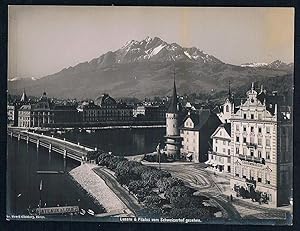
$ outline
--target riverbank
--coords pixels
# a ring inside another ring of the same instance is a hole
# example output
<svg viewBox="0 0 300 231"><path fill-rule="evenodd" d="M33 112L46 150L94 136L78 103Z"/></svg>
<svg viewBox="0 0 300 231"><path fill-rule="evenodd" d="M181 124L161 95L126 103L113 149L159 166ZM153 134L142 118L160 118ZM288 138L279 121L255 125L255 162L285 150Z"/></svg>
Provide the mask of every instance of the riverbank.
<svg viewBox="0 0 300 231"><path fill-rule="evenodd" d="M70 171L70 176L85 190L100 204L104 207L107 213L111 213L118 214L124 216L128 215L131 213L125 205L107 185L103 179L93 171L93 167L94 169L98 165L85 163Z"/></svg>

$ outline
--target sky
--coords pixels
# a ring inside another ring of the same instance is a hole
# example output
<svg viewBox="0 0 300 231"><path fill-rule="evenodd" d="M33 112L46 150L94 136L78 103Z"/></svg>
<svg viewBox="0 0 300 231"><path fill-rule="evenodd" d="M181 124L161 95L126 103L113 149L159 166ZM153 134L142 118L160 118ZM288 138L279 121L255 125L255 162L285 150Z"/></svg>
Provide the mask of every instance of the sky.
<svg viewBox="0 0 300 231"><path fill-rule="evenodd" d="M143 40L148 36L152 37L156 36L169 43L175 42L184 47L196 47L226 63L238 65L248 62L264 62L268 63L278 59L288 63L294 62L294 8L223 8L195 7L191 8L175 7L126 7L108 6L104 7L70 6L9 6L8 59L8 78L37 78L52 74L70 66L74 66L81 62L89 61L109 51L114 51L122 47L129 40Z"/></svg>

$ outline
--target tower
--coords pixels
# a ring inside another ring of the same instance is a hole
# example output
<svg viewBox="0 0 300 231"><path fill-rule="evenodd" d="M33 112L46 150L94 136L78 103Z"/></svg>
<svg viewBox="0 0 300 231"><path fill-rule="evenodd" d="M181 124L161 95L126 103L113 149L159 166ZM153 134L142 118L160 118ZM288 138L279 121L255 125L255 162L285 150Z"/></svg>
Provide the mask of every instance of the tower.
<svg viewBox="0 0 300 231"><path fill-rule="evenodd" d="M26 103L28 102L28 98L26 94L25 89L23 89L23 93L20 100L21 102Z"/></svg>
<svg viewBox="0 0 300 231"><path fill-rule="evenodd" d="M169 107L166 114L166 137L165 135L166 140L167 156L170 157L177 159L179 158L180 152L181 143L181 139L179 131L179 121L178 123L179 117L178 103L176 89L175 76L175 72L174 74L174 81L173 92Z"/></svg>

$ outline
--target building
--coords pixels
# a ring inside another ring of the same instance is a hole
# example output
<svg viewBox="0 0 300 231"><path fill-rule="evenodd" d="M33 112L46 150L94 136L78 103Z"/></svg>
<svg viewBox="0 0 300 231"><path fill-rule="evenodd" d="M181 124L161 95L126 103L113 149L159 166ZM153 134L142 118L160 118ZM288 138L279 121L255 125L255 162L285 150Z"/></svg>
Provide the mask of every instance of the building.
<svg viewBox="0 0 300 231"><path fill-rule="evenodd" d="M212 150L208 151L208 161L205 162L210 166L208 168L215 171L225 173L230 173L231 171L231 126L230 122L225 124L221 124L215 131L211 136L212 142L212 146L213 144Z"/></svg>
<svg viewBox="0 0 300 231"><path fill-rule="evenodd" d="M235 102L232 92L231 94L230 83L229 81L229 85L228 94L223 105L219 108L215 108L220 110L216 111L217 115L223 124L224 123L230 123L231 115L237 111L237 107L235 107L239 105Z"/></svg>
<svg viewBox="0 0 300 231"><path fill-rule="evenodd" d="M7 105L7 123L11 125L17 125L15 124L17 121L17 113L18 113L15 105Z"/></svg>
<svg viewBox="0 0 300 231"><path fill-rule="evenodd" d="M99 112L99 121L128 121L133 120L133 108L122 102L118 102L113 98L107 94L105 93L99 97L98 96L95 100L95 104L100 107Z"/></svg>
<svg viewBox="0 0 300 231"><path fill-rule="evenodd" d="M232 114L231 121L231 177L230 184L233 191L233 195L250 195L254 193L258 194L263 200L268 202L273 208L288 203L292 188L293 134L292 107L283 105L285 101L275 94L268 96L262 86L259 94L254 88L253 83L251 89L246 93L247 97L246 101L241 103L239 110Z"/></svg>
<svg viewBox="0 0 300 231"><path fill-rule="evenodd" d="M94 101L89 101L91 102L84 102L80 105L79 105L77 109L80 114L81 121L85 123L95 123L100 121L100 106L96 105L95 105Z"/></svg>
<svg viewBox="0 0 300 231"><path fill-rule="evenodd" d="M53 122L56 126L59 125L71 125L75 123L79 123L81 118L81 114L79 113L77 109L77 105L54 105L52 109L53 111Z"/></svg>
<svg viewBox="0 0 300 231"><path fill-rule="evenodd" d="M46 92L43 92L42 96L40 98L36 104L32 105L31 109L32 111L32 126L35 127L45 127L49 125L54 123L54 119L53 121L54 116L53 109L54 105L51 101L47 96Z"/></svg>
<svg viewBox="0 0 300 231"><path fill-rule="evenodd" d="M33 126L33 122L32 117L33 119L32 110L32 106L30 105L22 105L18 111L18 127L24 127L28 128Z"/></svg>
<svg viewBox="0 0 300 231"><path fill-rule="evenodd" d="M82 122L87 123L97 123L111 121L111 122L118 121L129 121L133 120L133 111L132 107L131 107L126 104L122 102L118 102L113 98L107 94L103 94L95 99L95 101L85 102L81 105L79 105L77 109L81 114Z"/></svg>
<svg viewBox="0 0 300 231"><path fill-rule="evenodd" d="M150 121L164 121L166 116L167 108L163 105L138 105L133 111L133 117L137 118L138 119Z"/></svg>
<svg viewBox="0 0 300 231"><path fill-rule="evenodd" d="M179 132L179 108L176 89L175 78L174 80L173 93L170 102L166 115L166 137L165 135L166 140L165 145L166 143L166 148L167 156L172 158L177 159L180 157L180 153L181 141L182 139Z"/></svg>
<svg viewBox="0 0 300 231"><path fill-rule="evenodd" d="M211 135L221 123L219 119L216 114L212 113L210 109L203 109L192 113L190 111L183 121L183 123L180 127L180 135L182 139L181 154L186 158L197 163L207 161L207 155L209 147L210 137Z"/></svg>

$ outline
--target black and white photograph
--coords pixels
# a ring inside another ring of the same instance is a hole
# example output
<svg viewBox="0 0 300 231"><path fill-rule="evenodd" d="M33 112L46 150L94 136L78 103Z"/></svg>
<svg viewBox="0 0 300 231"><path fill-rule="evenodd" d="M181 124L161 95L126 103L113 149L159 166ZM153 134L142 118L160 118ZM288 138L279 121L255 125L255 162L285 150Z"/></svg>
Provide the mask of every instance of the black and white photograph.
<svg viewBox="0 0 300 231"><path fill-rule="evenodd" d="M294 84L294 19L295 9L290 7L175 7L25 5L9 5L8 12L7 118L6 186L6 221L64 221L130 223L206 224L293 225L293 106Z"/></svg>

